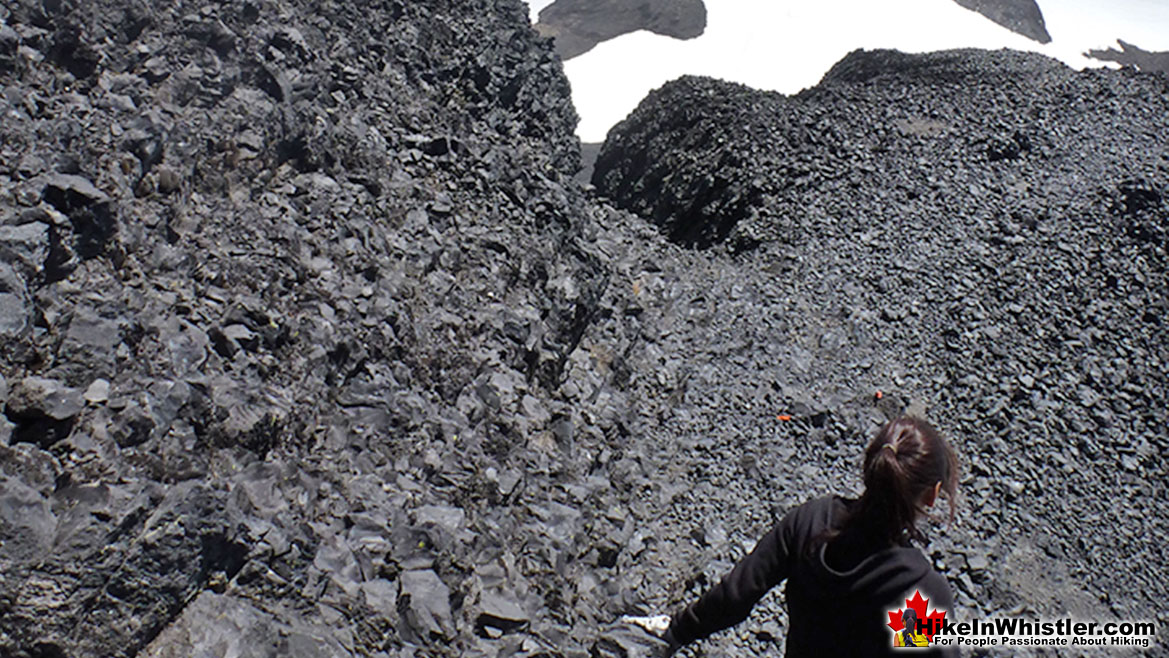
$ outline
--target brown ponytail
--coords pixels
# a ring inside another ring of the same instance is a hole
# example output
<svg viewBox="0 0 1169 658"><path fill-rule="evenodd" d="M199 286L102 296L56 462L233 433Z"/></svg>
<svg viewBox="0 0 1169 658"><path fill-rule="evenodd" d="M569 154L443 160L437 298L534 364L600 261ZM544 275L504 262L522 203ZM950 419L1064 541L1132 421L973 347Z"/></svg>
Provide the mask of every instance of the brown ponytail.
<svg viewBox="0 0 1169 658"><path fill-rule="evenodd" d="M906 416L887 423L869 444L865 452L863 471L865 491L844 526L859 526L892 545L906 544L909 539L925 544L926 538L916 525L918 515L925 512L922 501L926 493L940 483L949 500L951 522L954 518L958 472L956 455L931 424L919 418Z"/></svg>

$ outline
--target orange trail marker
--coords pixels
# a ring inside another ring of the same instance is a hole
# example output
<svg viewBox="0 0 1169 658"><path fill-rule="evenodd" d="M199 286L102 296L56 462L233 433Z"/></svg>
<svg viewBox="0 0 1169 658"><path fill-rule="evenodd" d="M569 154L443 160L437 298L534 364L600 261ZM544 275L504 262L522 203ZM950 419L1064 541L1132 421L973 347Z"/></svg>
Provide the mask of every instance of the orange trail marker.
<svg viewBox="0 0 1169 658"><path fill-rule="evenodd" d="M789 415L785 414L781 414L776 416L777 420L782 421L790 421L792 417Z"/></svg>

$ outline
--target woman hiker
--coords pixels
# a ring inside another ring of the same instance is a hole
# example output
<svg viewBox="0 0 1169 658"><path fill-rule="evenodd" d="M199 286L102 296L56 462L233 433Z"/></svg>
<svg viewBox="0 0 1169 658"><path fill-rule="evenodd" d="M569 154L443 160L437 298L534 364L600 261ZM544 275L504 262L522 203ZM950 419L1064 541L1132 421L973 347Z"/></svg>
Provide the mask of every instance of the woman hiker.
<svg viewBox="0 0 1169 658"><path fill-rule="evenodd" d="M926 420L904 416L885 425L866 448L863 465L864 492L858 500L834 496L812 500L792 510L718 584L671 618L663 638L668 644L666 655L672 655L678 648L741 622L765 593L784 580L790 620L785 652L789 658L808 656L891 656L898 635L902 647L908 639L918 646L926 639L920 627L894 633L889 624L892 620L916 622L918 616L901 613L916 591L929 602L929 608L949 612L953 604L949 585L914 544L928 542L916 523L945 491L953 520L957 480L957 459L949 445ZM929 651L945 655L957 655L955 649Z"/></svg>

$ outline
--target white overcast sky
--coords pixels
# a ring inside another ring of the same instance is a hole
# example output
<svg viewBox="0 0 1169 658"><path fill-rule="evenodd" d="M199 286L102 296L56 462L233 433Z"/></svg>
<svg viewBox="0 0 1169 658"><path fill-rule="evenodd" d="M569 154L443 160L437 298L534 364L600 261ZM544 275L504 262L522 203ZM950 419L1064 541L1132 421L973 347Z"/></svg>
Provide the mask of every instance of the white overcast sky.
<svg viewBox="0 0 1169 658"><path fill-rule="evenodd" d="M639 31L606 42L564 64L581 120L577 131L584 142L602 142L609 128L626 116L649 91L684 74L705 75L790 94L815 84L833 64L855 48L894 48L911 53L963 47L1008 48L1041 52L1078 68L1101 63L1083 58L1084 50L1114 46L1119 38L1148 50L1169 50L1169 0L1038 0L1053 42L1042 46L948 0L706 0L708 16L706 33L686 42ZM532 20L553 0L530 0Z"/></svg>

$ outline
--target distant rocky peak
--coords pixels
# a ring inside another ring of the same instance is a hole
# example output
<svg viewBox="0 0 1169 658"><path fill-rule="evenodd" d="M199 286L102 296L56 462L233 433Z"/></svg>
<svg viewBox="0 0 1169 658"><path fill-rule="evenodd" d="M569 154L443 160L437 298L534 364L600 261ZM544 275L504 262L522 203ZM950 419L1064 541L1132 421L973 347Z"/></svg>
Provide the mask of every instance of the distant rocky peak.
<svg viewBox="0 0 1169 658"><path fill-rule="evenodd" d="M540 12L536 28L542 35L554 37L556 51L564 61L587 52L599 43L638 30L646 30L658 34L679 39L691 39L702 35L706 26L706 8L702 0L557 0Z"/></svg>
<svg viewBox="0 0 1169 658"><path fill-rule="evenodd" d="M557 0L540 11L535 27L544 36L554 38L557 52L564 61L584 54L600 43L637 30L646 30L661 35L685 40L699 37L705 32L707 12L703 0ZM998 24L1039 43L1052 42L1036 0L954 0L958 5L981 14Z"/></svg>
<svg viewBox="0 0 1169 658"><path fill-rule="evenodd" d="M1118 44L1121 49L1109 48L1105 50L1093 49L1088 51L1086 55L1097 60L1113 62L1126 66L1134 66L1143 71L1157 71L1169 73L1169 51L1155 52L1147 51L1133 44L1118 39Z"/></svg>
<svg viewBox="0 0 1169 658"><path fill-rule="evenodd" d="M1039 43L1050 43L1052 39L1046 28L1044 18L1036 0L954 0L958 5L981 14L998 24Z"/></svg>

